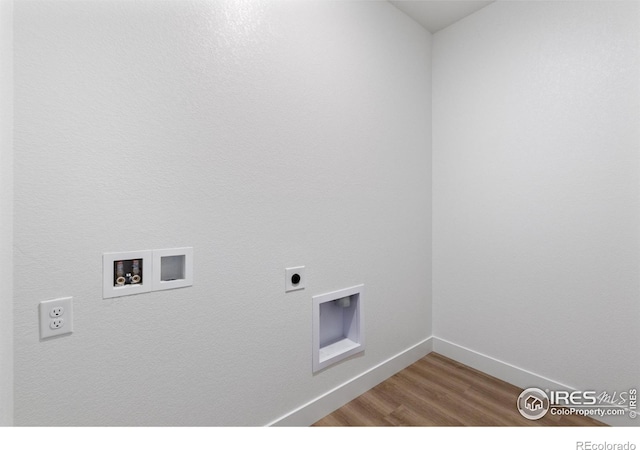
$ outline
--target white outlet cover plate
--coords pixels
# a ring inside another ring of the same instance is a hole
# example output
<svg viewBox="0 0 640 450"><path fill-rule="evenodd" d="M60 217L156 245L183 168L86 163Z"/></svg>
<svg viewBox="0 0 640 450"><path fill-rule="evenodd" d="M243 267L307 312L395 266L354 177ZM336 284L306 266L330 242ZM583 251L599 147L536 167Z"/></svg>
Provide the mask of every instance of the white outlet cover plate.
<svg viewBox="0 0 640 450"><path fill-rule="evenodd" d="M306 285L305 266L297 266L299 267L285 268L285 292L288 292L303 289L307 286ZM292 283L291 278L294 274L298 274L300 277L299 283L295 284Z"/></svg>
<svg viewBox="0 0 640 450"><path fill-rule="evenodd" d="M193 247L183 247L180 248L153 250L153 290L155 291L193 286ZM162 257L184 256L183 278L164 281L162 279Z"/></svg>
<svg viewBox="0 0 640 450"><path fill-rule="evenodd" d="M148 250L146 251L133 251L129 252L103 253L103 298L110 298L131 295L152 291L152 285L153 251ZM142 283L133 285L117 286L113 286L114 274L114 262L122 260L131 260L133 259L139 259L143 260L142 267Z"/></svg>
<svg viewBox="0 0 640 450"><path fill-rule="evenodd" d="M73 332L73 306L72 297L66 297L57 299L42 301L39 305L39 317L40 335L41 339L44 339L59 335L69 334ZM51 328L51 323L55 320L62 320L62 326L56 329ZM54 308L62 308L62 313L56 317L52 312Z"/></svg>

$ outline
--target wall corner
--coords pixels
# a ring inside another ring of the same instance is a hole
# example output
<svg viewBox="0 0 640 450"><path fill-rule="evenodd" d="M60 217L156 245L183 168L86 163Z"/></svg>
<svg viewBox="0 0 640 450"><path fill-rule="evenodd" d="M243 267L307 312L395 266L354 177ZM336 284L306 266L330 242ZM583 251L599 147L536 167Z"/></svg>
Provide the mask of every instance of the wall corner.
<svg viewBox="0 0 640 450"><path fill-rule="evenodd" d="M0 285L0 305L3 311L3 325L0 329L0 426L13 426L14 401L13 394L13 355L14 351L13 342L13 12L14 4L13 0L0 0L0 187L0 269L3 274L3 281Z"/></svg>

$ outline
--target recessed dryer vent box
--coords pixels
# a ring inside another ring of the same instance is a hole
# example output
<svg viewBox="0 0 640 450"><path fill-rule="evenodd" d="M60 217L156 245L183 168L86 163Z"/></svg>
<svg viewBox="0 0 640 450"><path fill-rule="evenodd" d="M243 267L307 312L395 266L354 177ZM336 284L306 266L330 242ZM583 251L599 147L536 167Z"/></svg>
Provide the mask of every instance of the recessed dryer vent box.
<svg viewBox="0 0 640 450"><path fill-rule="evenodd" d="M157 250L153 251L154 264L153 281L153 291L186 287L193 285L193 247L180 248Z"/></svg>
<svg viewBox="0 0 640 450"><path fill-rule="evenodd" d="M313 372L319 371L354 354L362 352L365 348L363 311L362 304L364 289L364 284L353 287L313 297Z"/></svg>
<svg viewBox="0 0 640 450"><path fill-rule="evenodd" d="M152 277L151 277L153 261L153 251L136 251L132 252L103 253L103 298L111 298L148 292L152 290Z"/></svg>

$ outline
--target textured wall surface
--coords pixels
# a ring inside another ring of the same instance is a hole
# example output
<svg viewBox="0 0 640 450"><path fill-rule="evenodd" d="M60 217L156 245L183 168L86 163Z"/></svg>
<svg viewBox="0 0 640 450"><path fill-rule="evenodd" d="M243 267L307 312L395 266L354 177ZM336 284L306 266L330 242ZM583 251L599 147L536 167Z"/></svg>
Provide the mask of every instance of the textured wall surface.
<svg viewBox="0 0 640 450"><path fill-rule="evenodd" d="M13 146L12 142L13 114L13 19L13 1L0 1L0 271L3 275L0 285L0 308L2 312L2 324L0 328L0 427L13 424L13 277Z"/></svg>
<svg viewBox="0 0 640 450"><path fill-rule="evenodd" d="M626 390L637 385L640 372L640 301L640 117L639 4L635 2L496 2L433 36L433 269L434 335L578 389Z"/></svg>
<svg viewBox="0 0 640 450"><path fill-rule="evenodd" d="M430 336L430 271L431 181L430 34L387 2L136 2L19 2L15 12L15 419L17 425L263 425ZM364 282L367 347L366 353L313 376L311 372L311 296ZM194 287L102 300L102 252L167 248L194 246ZM74 296L75 330L73 336L38 341L37 302L62 296ZM284 294L284 267L306 265L307 289Z"/></svg>

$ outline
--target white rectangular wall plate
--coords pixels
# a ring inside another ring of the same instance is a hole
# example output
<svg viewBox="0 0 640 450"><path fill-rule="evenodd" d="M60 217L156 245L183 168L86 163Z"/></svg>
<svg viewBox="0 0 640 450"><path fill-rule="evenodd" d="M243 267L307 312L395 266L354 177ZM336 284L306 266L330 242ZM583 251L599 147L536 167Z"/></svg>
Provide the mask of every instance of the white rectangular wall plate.
<svg viewBox="0 0 640 450"><path fill-rule="evenodd" d="M151 291L153 284L152 276L153 268L153 251L147 250L145 251L115 252L103 254L103 298L110 298L137 294Z"/></svg>
<svg viewBox="0 0 640 450"><path fill-rule="evenodd" d="M299 267L285 268L285 292L287 292L304 289L306 285L305 266L297 266Z"/></svg>
<svg viewBox="0 0 640 450"><path fill-rule="evenodd" d="M40 338L44 339L59 335L69 334L73 332L73 308L72 297L65 297L56 299L43 301L39 303L39 316Z"/></svg>
<svg viewBox="0 0 640 450"><path fill-rule="evenodd" d="M153 250L153 290L155 291L193 286L193 248L191 247L169 249Z"/></svg>

